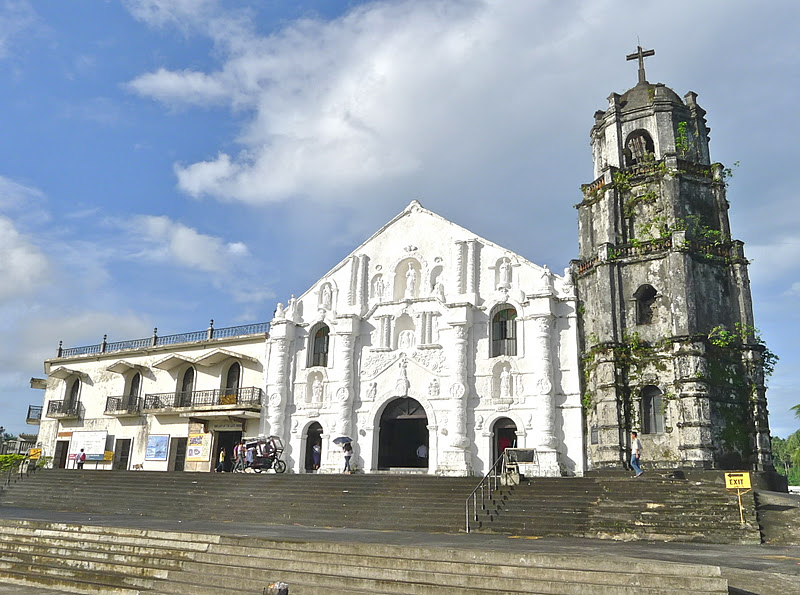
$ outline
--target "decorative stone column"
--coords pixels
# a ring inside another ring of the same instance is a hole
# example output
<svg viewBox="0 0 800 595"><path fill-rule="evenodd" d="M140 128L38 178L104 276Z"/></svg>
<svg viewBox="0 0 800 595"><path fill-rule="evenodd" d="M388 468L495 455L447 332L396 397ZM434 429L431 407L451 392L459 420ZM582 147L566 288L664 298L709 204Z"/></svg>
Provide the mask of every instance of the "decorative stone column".
<svg viewBox="0 0 800 595"><path fill-rule="evenodd" d="M531 325L532 337L531 341L534 371L534 385L533 390L538 414L535 419L534 439L539 460L540 473L545 476L560 476L557 450L558 440L556 436L556 410L553 386L552 343L551 339L554 319L551 315L535 317Z"/></svg>
<svg viewBox="0 0 800 595"><path fill-rule="evenodd" d="M353 417L352 404L352 398L354 394L353 377L353 362L355 335L358 330L359 319L353 315L337 319L336 324L337 345L339 354L337 360L339 364L340 387L336 393L337 406L338 410L337 430L340 435L354 438L352 421Z"/></svg>
<svg viewBox="0 0 800 595"><path fill-rule="evenodd" d="M460 319L452 323L454 338L453 342L452 383L449 389L450 403L449 428L450 443L439 458L438 473L446 475L467 475L471 473L471 467L469 449L471 442L467 435L467 404L469 399L468 354L468 337L470 325L469 317L470 311L466 308L461 308Z"/></svg>
<svg viewBox="0 0 800 595"><path fill-rule="evenodd" d="M268 363L266 383L266 403L262 403L262 407L259 428L259 433L263 435L276 435L288 444L288 437L285 430L286 408L288 400L288 379L289 361L288 354L290 342L294 335L295 324L283 318L274 318L270 325L270 337L268 341Z"/></svg>

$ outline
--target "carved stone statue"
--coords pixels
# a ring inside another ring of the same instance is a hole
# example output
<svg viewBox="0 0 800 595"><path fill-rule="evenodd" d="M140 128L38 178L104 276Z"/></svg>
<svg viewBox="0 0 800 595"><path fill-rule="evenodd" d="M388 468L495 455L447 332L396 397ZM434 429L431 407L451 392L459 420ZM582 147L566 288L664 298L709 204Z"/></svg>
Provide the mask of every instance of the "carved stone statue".
<svg viewBox="0 0 800 595"><path fill-rule="evenodd" d="M411 349L414 345L414 332L410 330L401 331L398 337L398 349Z"/></svg>
<svg viewBox="0 0 800 595"><path fill-rule="evenodd" d="M509 289L511 286L511 267L510 263L508 259L503 259L499 267L498 289Z"/></svg>
<svg viewBox="0 0 800 595"><path fill-rule="evenodd" d="M372 382L369 386L366 397L367 400L374 401L376 397L377 391L377 384L376 382Z"/></svg>
<svg viewBox="0 0 800 595"><path fill-rule="evenodd" d="M430 396L435 397L439 396L440 390L440 386L438 378L433 378L430 383L429 388L429 392Z"/></svg>
<svg viewBox="0 0 800 595"><path fill-rule="evenodd" d="M500 374L500 398L509 398L511 395L511 375L508 369L504 367Z"/></svg>
<svg viewBox="0 0 800 595"><path fill-rule="evenodd" d="M415 297L416 288L417 282L417 271L413 268L413 264L409 263L408 269L406 273L406 282L405 299L411 299Z"/></svg>
<svg viewBox="0 0 800 595"><path fill-rule="evenodd" d="M318 376L314 378L312 385L312 402L316 404L321 404L322 400L322 384L321 380Z"/></svg>
<svg viewBox="0 0 800 595"><path fill-rule="evenodd" d="M330 286L331 285L325 284L322 289L321 300L321 307L327 310L331 309L332 300L332 296Z"/></svg>
<svg viewBox="0 0 800 595"><path fill-rule="evenodd" d="M407 363L405 360L401 360L399 364L400 369L400 373L398 378L396 382L396 386L395 391L397 396L407 396L410 386L407 375Z"/></svg>
<svg viewBox="0 0 800 595"><path fill-rule="evenodd" d="M383 280L381 276L377 276L373 283L373 297L380 301L383 299L384 293L384 284Z"/></svg>
<svg viewBox="0 0 800 595"><path fill-rule="evenodd" d="M285 313L284 309L283 304L279 302L277 305L274 316L275 319L284 319L285 317Z"/></svg>

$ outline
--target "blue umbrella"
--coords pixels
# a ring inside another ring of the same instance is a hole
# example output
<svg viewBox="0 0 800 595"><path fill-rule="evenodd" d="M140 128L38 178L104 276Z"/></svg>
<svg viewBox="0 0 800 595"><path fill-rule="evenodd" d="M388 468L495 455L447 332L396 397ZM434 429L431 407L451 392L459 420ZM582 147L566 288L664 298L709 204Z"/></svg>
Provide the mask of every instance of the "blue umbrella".
<svg viewBox="0 0 800 595"><path fill-rule="evenodd" d="M332 443L339 445L352 442L352 439L348 437L342 436L335 438Z"/></svg>

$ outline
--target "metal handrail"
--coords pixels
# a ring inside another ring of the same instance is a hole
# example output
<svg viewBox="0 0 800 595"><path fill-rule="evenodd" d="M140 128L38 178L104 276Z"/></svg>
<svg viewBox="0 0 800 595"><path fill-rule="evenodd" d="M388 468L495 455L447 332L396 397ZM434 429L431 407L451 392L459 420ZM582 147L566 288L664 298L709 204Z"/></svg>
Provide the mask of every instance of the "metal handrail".
<svg viewBox="0 0 800 595"><path fill-rule="evenodd" d="M479 489L481 493L481 510L485 510L486 506L486 498L488 490L488 498L491 499L493 492L497 490L500 482L500 477L505 473L506 461L505 453L502 453L488 471L481 481L467 498L465 502L466 532L470 533L470 501L472 501L473 509L473 517L474 521L478 521L477 493Z"/></svg>
<svg viewBox="0 0 800 595"><path fill-rule="evenodd" d="M20 481L33 474L34 474L38 467L38 461L25 458L19 462L19 464L8 468L6 476L4 480L0 480L0 489L6 488L10 487L13 477L13 483ZM23 466L26 467L24 471L22 470Z"/></svg>

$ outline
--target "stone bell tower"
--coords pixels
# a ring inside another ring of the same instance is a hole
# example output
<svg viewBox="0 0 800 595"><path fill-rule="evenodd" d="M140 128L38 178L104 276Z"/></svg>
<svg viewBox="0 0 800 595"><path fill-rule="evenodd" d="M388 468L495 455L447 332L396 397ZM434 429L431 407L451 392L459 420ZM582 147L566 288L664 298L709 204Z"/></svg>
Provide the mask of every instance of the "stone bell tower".
<svg viewBox="0 0 800 595"><path fill-rule="evenodd" d="M583 402L587 421L587 451L591 468L616 467L628 464L630 430L638 430L648 463L665 467L769 469L771 460L764 377L775 361L754 330L747 265L742 242L730 238L726 186L731 171L709 159L709 129L695 93L689 92L682 99L664 84L650 84L645 77L644 58L656 52L640 48L627 59L639 61L639 83L622 95L610 94L606 110L596 112L591 135L595 181L582 187L583 199L579 206L579 260L573 261L582 323Z"/></svg>

